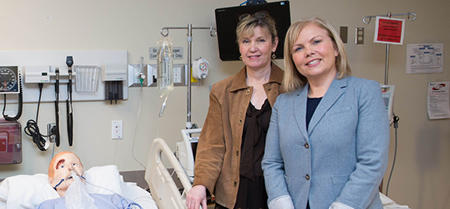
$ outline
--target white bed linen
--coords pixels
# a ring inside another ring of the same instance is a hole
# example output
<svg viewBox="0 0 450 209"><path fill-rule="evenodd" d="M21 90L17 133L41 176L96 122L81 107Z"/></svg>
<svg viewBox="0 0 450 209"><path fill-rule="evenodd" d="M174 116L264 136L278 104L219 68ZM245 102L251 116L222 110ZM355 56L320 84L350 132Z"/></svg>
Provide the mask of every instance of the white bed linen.
<svg viewBox="0 0 450 209"><path fill-rule="evenodd" d="M0 185L0 209L34 209L41 203L46 200L58 198L58 195L48 182L48 176L45 174L36 174L34 175L19 175L6 178ZM156 205L149 193L144 190L133 183L124 182L122 177L119 173L117 167L113 165L94 167L85 172L86 181L89 182L87 188L90 193L109 194L116 193L127 199L137 203L145 209L157 209Z"/></svg>
<svg viewBox="0 0 450 209"><path fill-rule="evenodd" d="M383 206L383 209L410 209L409 206L405 205L402 205L398 204L394 201L382 193L380 191L380 198L382 202Z"/></svg>

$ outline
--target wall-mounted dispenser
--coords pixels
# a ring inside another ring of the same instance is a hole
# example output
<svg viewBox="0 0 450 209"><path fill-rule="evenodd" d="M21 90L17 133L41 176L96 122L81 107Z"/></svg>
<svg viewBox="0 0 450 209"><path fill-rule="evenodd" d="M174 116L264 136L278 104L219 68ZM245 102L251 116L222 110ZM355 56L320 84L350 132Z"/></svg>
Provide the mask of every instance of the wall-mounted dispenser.
<svg viewBox="0 0 450 209"><path fill-rule="evenodd" d="M0 164L18 164L22 162L22 150L21 129L21 124L16 121L10 121L0 120Z"/></svg>

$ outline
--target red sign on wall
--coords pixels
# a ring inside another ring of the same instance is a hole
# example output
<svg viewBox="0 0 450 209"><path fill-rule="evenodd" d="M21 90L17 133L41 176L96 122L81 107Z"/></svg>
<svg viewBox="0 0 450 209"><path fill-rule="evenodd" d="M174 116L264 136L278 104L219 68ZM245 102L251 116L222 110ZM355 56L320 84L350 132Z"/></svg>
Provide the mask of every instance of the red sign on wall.
<svg viewBox="0 0 450 209"><path fill-rule="evenodd" d="M384 17L377 17L376 20L374 42L378 43L395 44L399 44L399 45L403 44L404 32L404 28L405 20L403 19L399 19Z"/></svg>

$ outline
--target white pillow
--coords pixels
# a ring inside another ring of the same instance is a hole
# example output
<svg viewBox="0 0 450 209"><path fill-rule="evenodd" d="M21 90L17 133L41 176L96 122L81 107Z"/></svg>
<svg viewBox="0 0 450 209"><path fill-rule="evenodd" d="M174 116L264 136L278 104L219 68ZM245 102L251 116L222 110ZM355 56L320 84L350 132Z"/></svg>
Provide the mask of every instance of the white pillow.
<svg viewBox="0 0 450 209"><path fill-rule="evenodd" d="M87 184L87 189L89 193L107 194L111 194L116 193L123 196L121 186L123 182L123 178L119 173L117 166L113 165L108 165L106 166L101 166L93 167L84 172L84 176L86 179Z"/></svg>
<svg viewBox="0 0 450 209"><path fill-rule="evenodd" d="M149 193L143 189L137 186L136 183L127 183L123 181L123 177L119 173L118 168L114 165L109 165L107 166L102 166L94 167L86 171L84 175L86 179L88 192L91 193L110 194L115 193L120 195L128 200L139 204L142 208L149 209L157 209L156 204Z"/></svg>
<svg viewBox="0 0 450 209"><path fill-rule="evenodd" d="M40 203L46 200L51 199L58 198L59 196L56 191L52 188L48 182L48 176L45 174L37 174L35 175L20 175L9 177L2 181L0 185L0 208L11 209L33 209L37 207Z"/></svg>

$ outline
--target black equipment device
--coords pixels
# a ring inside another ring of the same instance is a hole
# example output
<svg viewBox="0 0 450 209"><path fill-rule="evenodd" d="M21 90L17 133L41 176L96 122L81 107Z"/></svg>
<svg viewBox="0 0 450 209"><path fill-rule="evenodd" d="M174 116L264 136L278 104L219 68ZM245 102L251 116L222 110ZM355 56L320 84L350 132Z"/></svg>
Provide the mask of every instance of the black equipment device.
<svg viewBox="0 0 450 209"><path fill-rule="evenodd" d="M220 59L223 61L228 61L239 60L240 55L238 45L236 39L236 28L239 21L239 17L244 14L253 14L259 11L266 11L275 21L279 40L275 54L277 59L283 58L283 48L285 35L291 23L289 1L283 1L266 3L262 3L261 0L256 0L252 1L248 1L247 6L243 6L220 8L215 9L216 25Z"/></svg>
<svg viewBox="0 0 450 209"><path fill-rule="evenodd" d="M110 102L112 105L114 100L116 105L117 104L117 100L122 100L123 98L123 90L122 85L123 87L123 81L105 81L105 100L110 100Z"/></svg>
<svg viewBox="0 0 450 209"><path fill-rule="evenodd" d="M72 73L73 57L71 56L67 56L66 59L66 63L68 67L68 71L69 79L68 77L67 96L66 104L67 122L68 138L69 146L72 146L73 142L73 115L72 96Z"/></svg>
<svg viewBox="0 0 450 209"><path fill-rule="evenodd" d="M59 121L59 77L60 75L59 68L56 68L55 73L56 77L55 78L55 99L55 124L56 122L55 131L55 143L58 148L60 144L60 140Z"/></svg>
<svg viewBox="0 0 450 209"><path fill-rule="evenodd" d="M5 114L6 104L6 94L4 94L4 105L2 113L3 117L6 121L16 121L20 118L22 114L23 100L23 94L21 82L21 76L19 73L18 78L19 85L18 83L19 88L18 101L18 113L14 116L12 117Z"/></svg>
<svg viewBox="0 0 450 209"><path fill-rule="evenodd" d="M248 0L246 4L247 5L255 5L268 3L264 0Z"/></svg>

